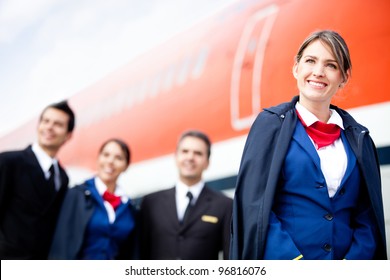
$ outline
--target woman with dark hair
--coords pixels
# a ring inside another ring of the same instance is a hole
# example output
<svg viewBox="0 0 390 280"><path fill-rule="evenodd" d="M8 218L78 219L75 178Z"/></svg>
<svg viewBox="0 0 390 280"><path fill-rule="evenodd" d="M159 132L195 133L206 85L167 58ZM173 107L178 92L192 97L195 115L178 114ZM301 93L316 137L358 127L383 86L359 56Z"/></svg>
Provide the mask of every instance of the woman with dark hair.
<svg viewBox="0 0 390 280"><path fill-rule="evenodd" d="M375 146L367 128L356 122L348 112L331 104L332 99L339 89L344 87L351 75L351 61L348 48L343 38L336 32L329 30L323 30L312 33L304 40L297 53L293 67L293 74L297 81L299 94L290 102L266 109L260 113L251 128L244 150L238 176L233 211L231 258L236 259L386 259L386 247L384 217L379 164Z"/></svg>
<svg viewBox="0 0 390 280"><path fill-rule="evenodd" d="M130 200L124 191L117 183L118 177L126 170L130 163L130 150L126 143L118 139L110 139L100 147L97 163L97 172L96 176L73 188L68 191L62 207L52 245L49 259L129 259L133 257L134 251L135 211Z"/></svg>

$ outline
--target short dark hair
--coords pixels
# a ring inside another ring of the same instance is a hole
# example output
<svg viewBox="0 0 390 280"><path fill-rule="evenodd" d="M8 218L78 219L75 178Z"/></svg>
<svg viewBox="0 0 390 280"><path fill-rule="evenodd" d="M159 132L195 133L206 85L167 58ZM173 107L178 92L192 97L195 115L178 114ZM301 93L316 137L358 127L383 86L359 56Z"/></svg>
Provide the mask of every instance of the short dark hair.
<svg viewBox="0 0 390 280"><path fill-rule="evenodd" d="M178 148L182 140L187 137L194 137L200 139L205 142L205 143L207 147L207 155L209 160L211 153L211 142L209 138L206 134L201 131L197 130L188 130L184 132L183 132L180 137L177 144L177 148Z"/></svg>
<svg viewBox="0 0 390 280"><path fill-rule="evenodd" d="M101 153L106 145L112 142L113 142L119 145L122 151L124 152L127 165L130 165L131 159L131 152L129 147L123 140L116 138L111 138L107 140L101 145L101 146L99 150L99 154Z"/></svg>
<svg viewBox="0 0 390 280"><path fill-rule="evenodd" d="M68 104L67 100L65 100L60 102L51 104L46 107L42 112L40 116L40 120L42 120L43 115L46 110L50 108L58 109L58 110L62 111L68 115L69 116L68 127L68 132L72 132L75 126L75 115L73 111Z"/></svg>

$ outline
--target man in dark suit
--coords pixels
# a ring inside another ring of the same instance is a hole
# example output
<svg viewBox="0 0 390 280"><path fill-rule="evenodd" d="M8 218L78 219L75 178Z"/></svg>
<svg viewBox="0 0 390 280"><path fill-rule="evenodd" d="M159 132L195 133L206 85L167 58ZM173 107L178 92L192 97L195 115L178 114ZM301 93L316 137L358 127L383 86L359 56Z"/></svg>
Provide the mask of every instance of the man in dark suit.
<svg viewBox="0 0 390 280"><path fill-rule="evenodd" d="M223 255L226 260L229 256L230 226L232 207L232 200L221 193L209 188L202 179L202 174L209 164L211 144L209 138L204 133L192 130L184 133L179 140L176 151L175 156L179 174L179 180L175 187L145 196L141 204L141 259L195 259L206 260L219 258L219 252L223 251Z"/></svg>
<svg viewBox="0 0 390 280"><path fill-rule="evenodd" d="M41 114L37 128L37 142L23 150L0 153L0 259L46 259L48 254L58 213L68 186L69 178L55 157L61 146L71 137L75 121L74 113L65 101L47 106Z"/></svg>

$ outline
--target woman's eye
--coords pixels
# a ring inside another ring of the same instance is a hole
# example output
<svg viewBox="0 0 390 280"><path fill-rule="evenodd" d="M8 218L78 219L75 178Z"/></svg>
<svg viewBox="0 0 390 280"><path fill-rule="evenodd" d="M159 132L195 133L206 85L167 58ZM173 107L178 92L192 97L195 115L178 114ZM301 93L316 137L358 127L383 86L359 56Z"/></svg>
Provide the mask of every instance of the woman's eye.
<svg viewBox="0 0 390 280"><path fill-rule="evenodd" d="M126 159L124 157L120 156L116 156L116 158L115 156L116 160L120 161L124 161Z"/></svg>

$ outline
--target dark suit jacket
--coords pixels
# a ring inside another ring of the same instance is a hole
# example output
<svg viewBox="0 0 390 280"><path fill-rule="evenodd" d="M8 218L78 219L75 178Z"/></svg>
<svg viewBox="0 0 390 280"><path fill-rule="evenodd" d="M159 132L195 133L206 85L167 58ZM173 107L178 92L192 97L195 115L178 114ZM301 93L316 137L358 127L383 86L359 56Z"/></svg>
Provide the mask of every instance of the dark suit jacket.
<svg viewBox="0 0 390 280"><path fill-rule="evenodd" d="M225 260L229 255L230 227L232 208L232 200L221 193L213 190L205 186L202 191L197 201L184 224L180 224L177 215L175 196L175 188L161 191L145 196L141 205L141 258L144 259L218 259L219 252L223 251Z"/></svg>
<svg viewBox="0 0 390 280"><path fill-rule="evenodd" d="M68 177L63 169L59 164L61 183L61 187L57 192L49 187L49 183L46 179L37 159L30 146L23 150L0 153L0 259L45 259L47 258L57 217L66 191L68 187Z"/></svg>

